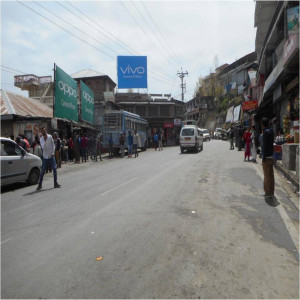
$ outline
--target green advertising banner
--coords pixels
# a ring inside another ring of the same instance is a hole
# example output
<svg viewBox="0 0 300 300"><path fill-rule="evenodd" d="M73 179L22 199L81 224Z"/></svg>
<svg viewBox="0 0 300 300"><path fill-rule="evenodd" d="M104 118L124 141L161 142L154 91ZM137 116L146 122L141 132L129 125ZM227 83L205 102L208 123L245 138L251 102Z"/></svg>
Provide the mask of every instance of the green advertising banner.
<svg viewBox="0 0 300 300"><path fill-rule="evenodd" d="M55 107L54 116L71 120L78 122L78 117L77 94L77 82L67 74L63 70L56 66L55 71Z"/></svg>
<svg viewBox="0 0 300 300"><path fill-rule="evenodd" d="M91 123L94 123L94 93L84 82L80 81L81 93L81 119Z"/></svg>

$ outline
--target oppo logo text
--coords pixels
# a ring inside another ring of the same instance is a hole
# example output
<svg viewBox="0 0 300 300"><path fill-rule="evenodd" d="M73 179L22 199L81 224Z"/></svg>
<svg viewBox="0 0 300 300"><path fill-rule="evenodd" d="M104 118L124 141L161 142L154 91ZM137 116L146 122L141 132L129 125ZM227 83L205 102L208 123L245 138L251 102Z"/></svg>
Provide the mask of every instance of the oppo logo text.
<svg viewBox="0 0 300 300"><path fill-rule="evenodd" d="M94 104L94 98L90 95L84 91L83 90L82 96L83 94L83 97L86 101L87 102L91 104Z"/></svg>
<svg viewBox="0 0 300 300"><path fill-rule="evenodd" d="M64 95L67 94L70 96L68 97L77 97L77 91L67 84L61 81L59 81L58 86L60 90L64 92Z"/></svg>

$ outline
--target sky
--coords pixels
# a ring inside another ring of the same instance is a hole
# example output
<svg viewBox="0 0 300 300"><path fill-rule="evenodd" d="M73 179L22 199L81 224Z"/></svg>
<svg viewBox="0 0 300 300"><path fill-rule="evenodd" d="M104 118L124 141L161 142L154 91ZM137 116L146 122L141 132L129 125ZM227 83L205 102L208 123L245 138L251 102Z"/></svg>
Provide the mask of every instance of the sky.
<svg viewBox="0 0 300 300"><path fill-rule="evenodd" d="M1 1L1 88L27 96L27 93L14 86L14 75L34 74L38 76L53 75L54 62L69 75L85 69L90 69L109 76L117 85L117 56L128 55L138 55L147 56L148 68L148 89L140 89L139 92L153 94L171 94L174 99L181 99L181 81L177 73L182 71L189 73L183 78L186 84L185 101L192 100L198 78L206 76L217 67L225 63L230 64L247 54L254 51L256 30L254 26L254 17L255 1L249 1L108 1L14 1ZM123 89L118 89L117 92L128 92Z"/></svg>

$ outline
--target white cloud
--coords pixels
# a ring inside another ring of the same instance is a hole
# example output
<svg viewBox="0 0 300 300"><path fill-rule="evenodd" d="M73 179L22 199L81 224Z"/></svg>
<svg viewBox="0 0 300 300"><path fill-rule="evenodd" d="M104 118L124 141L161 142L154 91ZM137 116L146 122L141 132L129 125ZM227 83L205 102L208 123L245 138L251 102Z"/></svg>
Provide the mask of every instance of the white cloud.
<svg viewBox="0 0 300 300"><path fill-rule="evenodd" d="M31 1L24 3L70 32L92 44L96 49L80 41L40 16L16 2L2 2L1 34L2 40L2 64L26 72L41 75L51 75L54 61L69 74L88 68L108 75L116 82L116 56L132 54L115 43L112 34L125 43L133 50L141 55L147 55L149 63L148 70L151 76L158 79L148 79L150 93L173 93L180 96L180 81L176 74L181 67L190 73L186 79L189 98L193 94L196 82L198 77L207 75L210 69L214 70L214 55L218 55L220 65L224 63L230 63L254 50L255 33L254 24L254 2L250 1L235 2L199 1L190 2L184 1L167 1L143 2L159 30L155 29L155 36L144 21L144 17L152 29L156 28L141 2L134 2L135 6L128 2L101 1L95 2L70 2L77 8L89 16L88 20L81 14L66 2L60 2L69 10L65 9L55 2L45 2L41 1L40 4L78 28L86 34L80 33L73 27L56 18ZM93 22L91 27L70 13L71 10L87 21ZM91 20L94 20L107 30L111 39L100 33L104 30ZM170 46L166 49L165 44L156 40L161 40L160 31ZM124 8L124 4L143 29L142 30ZM181 63L175 63L173 57L173 51ZM161 72L169 77L167 85L161 73ZM1 81L13 80L11 75ZM114 51L109 50L95 40L99 41ZM101 51L109 54L112 58L104 55ZM136 10L135 5L142 14Z"/></svg>

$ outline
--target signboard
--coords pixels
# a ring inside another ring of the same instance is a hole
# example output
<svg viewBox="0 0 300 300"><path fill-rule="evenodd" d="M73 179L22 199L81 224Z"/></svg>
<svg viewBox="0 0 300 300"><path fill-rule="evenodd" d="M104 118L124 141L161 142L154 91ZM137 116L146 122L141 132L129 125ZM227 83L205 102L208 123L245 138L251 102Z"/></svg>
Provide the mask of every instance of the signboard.
<svg viewBox="0 0 300 300"><path fill-rule="evenodd" d="M251 101L247 101L243 102L242 107L243 111L252 110L258 107L258 100L253 100Z"/></svg>
<svg viewBox="0 0 300 300"><path fill-rule="evenodd" d="M228 122L232 122L233 116L233 114L234 106L233 106L229 108L227 112L226 119L226 124Z"/></svg>
<svg viewBox="0 0 300 300"><path fill-rule="evenodd" d="M286 65L289 59L294 53L297 48L299 48L299 40L297 39L298 35L291 35L293 36L289 36L284 46L283 53L283 64Z"/></svg>
<svg viewBox="0 0 300 300"><path fill-rule="evenodd" d="M288 35L293 35L298 33L299 29L299 6L295 6L297 7L294 7L287 9L287 19Z"/></svg>
<svg viewBox="0 0 300 300"><path fill-rule="evenodd" d="M147 88L147 56L118 56L117 59L118 87L119 89L126 88L124 89L131 88Z"/></svg>
<svg viewBox="0 0 300 300"><path fill-rule="evenodd" d="M71 120L78 122L78 117L77 94L77 82L56 65L55 72L55 105L54 116Z"/></svg>
<svg viewBox="0 0 300 300"><path fill-rule="evenodd" d="M233 113L233 122L235 122L239 121L241 108L241 105L240 105L236 107L235 106Z"/></svg>
<svg viewBox="0 0 300 300"><path fill-rule="evenodd" d="M169 123L165 122L164 124L163 122L163 128L174 128L174 123Z"/></svg>
<svg viewBox="0 0 300 300"><path fill-rule="evenodd" d="M92 123L94 123L94 93L85 83L80 80L81 96L81 116L82 120Z"/></svg>
<svg viewBox="0 0 300 300"><path fill-rule="evenodd" d="M181 126L181 119L174 119L174 126Z"/></svg>

